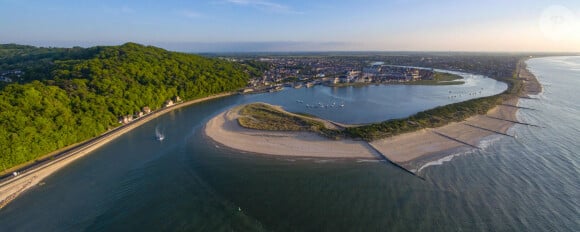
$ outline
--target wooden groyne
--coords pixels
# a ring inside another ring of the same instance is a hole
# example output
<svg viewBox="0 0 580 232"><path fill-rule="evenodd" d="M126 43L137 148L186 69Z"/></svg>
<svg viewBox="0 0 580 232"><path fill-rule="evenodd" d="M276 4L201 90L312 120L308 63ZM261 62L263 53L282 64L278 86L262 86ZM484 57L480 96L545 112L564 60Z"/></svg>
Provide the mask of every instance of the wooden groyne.
<svg viewBox="0 0 580 232"><path fill-rule="evenodd" d="M517 106L518 105L504 104L499 104L502 106L506 106L515 108L520 109L533 110L537 110L532 108L527 107Z"/></svg>
<svg viewBox="0 0 580 232"><path fill-rule="evenodd" d="M372 150L373 150L378 154L380 159L386 161L391 164L407 173L419 178L420 179L424 181L425 181L425 179L417 174L418 173L413 172L398 164L394 162L389 159L380 151L370 143L367 143Z"/></svg>
<svg viewBox="0 0 580 232"><path fill-rule="evenodd" d="M445 138L455 141L460 143L477 149L482 149L479 147L471 144L458 139L442 133L435 130L430 130L434 133Z"/></svg>
<svg viewBox="0 0 580 232"><path fill-rule="evenodd" d="M515 137L514 136L510 135L509 134L497 131L482 127L467 123L462 123L465 125L473 127L479 129L491 132L502 135L511 137Z"/></svg>
<svg viewBox="0 0 580 232"><path fill-rule="evenodd" d="M540 127L540 126L532 124L521 122L513 120L505 119L492 116L488 115L486 115L487 117L498 120L506 121L514 123L523 125L536 127Z"/></svg>

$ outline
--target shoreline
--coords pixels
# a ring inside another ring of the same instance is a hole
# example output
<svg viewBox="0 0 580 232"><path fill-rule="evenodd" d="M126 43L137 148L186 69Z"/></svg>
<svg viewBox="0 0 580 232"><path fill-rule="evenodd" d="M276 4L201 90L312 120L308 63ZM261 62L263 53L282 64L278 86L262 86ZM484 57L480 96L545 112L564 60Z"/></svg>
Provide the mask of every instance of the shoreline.
<svg viewBox="0 0 580 232"><path fill-rule="evenodd" d="M527 70L524 59L518 64L517 77L522 80L522 89L518 96L511 96L485 114L473 116L461 122L454 122L441 127L424 129L370 142L349 139L333 140L323 137L312 132L288 132L255 130L241 127L237 121L237 110L240 106L235 107L219 114L208 121L204 128L204 134L215 142L229 148L245 152L276 156L322 158L368 158L381 159L381 156L406 169L417 173L423 165L433 162L455 153L478 149L482 149L480 143L486 138L493 136L514 137L506 132L518 121L516 115L518 108L519 98L541 93L542 87L533 74Z"/></svg>
<svg viewBox="0 0 580 232"><path fill-rule="evenodd" d="M39 184L42 180L64 167L78 159L83 157L111 141L132 130L156 118L174 110L178 109L198 103L210 100L233 95L235 93L230 92L210 96L181 103L165 108L156 111L144 116L125 125L120 126L112 130L106 132L101 135L73 145L69 148L62 148L63 152L54 154L55 159L46 158L47 161L29 166L19 175L7 177L0 181L0 210L28 189Z"/></svg>
<svg viewBox="0 0 580 232"><path fill-rule="evenodd" d="M237 121L239 115L237 111L240 107L238 106L217 115L208 121L204 128L204 135L210 138L215 142L222 145L235 150L260 154L279 156L304 157L339 158L375 158L378 154L366 145L364 141L344 140L330 140L312 132L264 131L245 128L239 125Z"/></svg>

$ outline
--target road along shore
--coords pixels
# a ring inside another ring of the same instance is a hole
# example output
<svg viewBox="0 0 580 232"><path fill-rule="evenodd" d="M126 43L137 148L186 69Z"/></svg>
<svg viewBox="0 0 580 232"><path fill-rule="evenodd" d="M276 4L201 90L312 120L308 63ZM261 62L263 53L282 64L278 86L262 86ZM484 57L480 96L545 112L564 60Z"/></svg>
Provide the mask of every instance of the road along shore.
<svg viewBox="0 0 580 232"><path fill-rule="evenodd" d="M131 123L124 125L105 133L99 137L88 140L68 149L64 152L60 154L55 154L54 159L48 159L48 161L29 167L24 171L18 171L19 175L5 179L0 182L0 209L16 198L24 191L40 183L45 178L62 168L80 158L84 157L105 144L134 129L164 114L177 109L205 101L232 95L234 93L225 93L176 104L172 106L160 109L131 122Z"/></svg>

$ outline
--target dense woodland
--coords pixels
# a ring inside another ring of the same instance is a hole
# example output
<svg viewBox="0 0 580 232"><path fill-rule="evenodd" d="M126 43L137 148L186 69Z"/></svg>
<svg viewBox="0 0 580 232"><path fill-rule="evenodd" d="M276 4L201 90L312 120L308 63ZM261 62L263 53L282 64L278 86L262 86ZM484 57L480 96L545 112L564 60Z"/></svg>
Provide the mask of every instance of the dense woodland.
<svg viewBox="0 0 580 232"><path fill-rule="evenodd" d="M0 71L22 70L25 74L11 83L3 82L0 86L0 146L3 150L0 154L0 171L34 160L43 155L71 144L91 138L119 125L118 118L124 115L131 115L141 111L144 105L157 110L164 102L177 96L185 100L199 98L222 92L233 91L245 86L249 78L249 73L256 73L254 69L249 66L218 59L213 59L187 54L167 51L159 48L130 43L119 46L83 48L41 48L12 44L0 46Z"/></svg>

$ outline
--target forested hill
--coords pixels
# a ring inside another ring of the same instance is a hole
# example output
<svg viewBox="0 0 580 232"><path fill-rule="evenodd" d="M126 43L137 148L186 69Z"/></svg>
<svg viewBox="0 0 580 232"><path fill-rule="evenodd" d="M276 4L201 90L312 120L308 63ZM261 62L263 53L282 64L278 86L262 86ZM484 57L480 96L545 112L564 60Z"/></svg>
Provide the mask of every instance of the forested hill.
<svg viewBox="0 0 580 232"><path fill-rule="evenodd" d="M118 120L120 116L136 114L146 106L154 110L160 108L165 101L179 96L181 99L188 100L228 91L233 91L245 86L249 78L248 70L239 64L217 59L211 59L188 54L167 51L159 48L130 43L119 46L80 48L40 48L18 45L0 45L0 75L11 75L12 83L4 81L0 87L0 171L35 159L47 153L77 142L91 138L119 125ZM16 75L14 71L22 71Z"/></svg>

